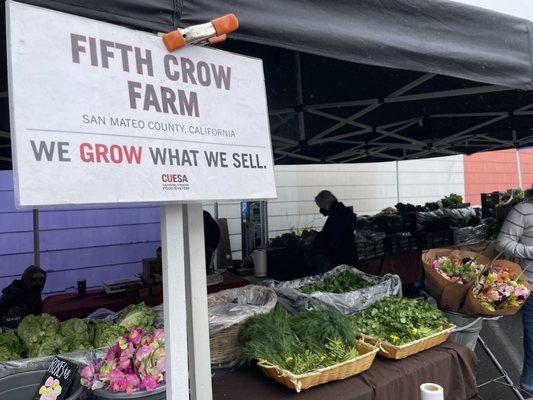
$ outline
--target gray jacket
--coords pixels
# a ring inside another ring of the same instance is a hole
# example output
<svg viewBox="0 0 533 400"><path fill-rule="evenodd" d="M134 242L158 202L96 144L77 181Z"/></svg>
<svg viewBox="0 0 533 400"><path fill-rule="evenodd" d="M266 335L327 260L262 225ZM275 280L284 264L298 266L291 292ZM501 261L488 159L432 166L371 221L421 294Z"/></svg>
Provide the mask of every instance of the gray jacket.
<svg viewBox="0 0 533 400"><path fill-rule="evenodd" d="M525 201L516 205L509 213L501 229L496 242L496 248L498 252L505 251L506 256L516 257L522 259L522 268L528 268L525 274L529 282L533 284L533 202L529 201Z"/></svg>

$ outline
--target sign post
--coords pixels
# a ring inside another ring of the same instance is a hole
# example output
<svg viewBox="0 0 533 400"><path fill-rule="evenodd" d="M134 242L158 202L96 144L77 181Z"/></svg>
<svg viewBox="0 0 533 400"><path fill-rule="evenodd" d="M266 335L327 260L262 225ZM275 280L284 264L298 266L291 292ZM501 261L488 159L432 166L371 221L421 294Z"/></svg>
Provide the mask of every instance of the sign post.
<svg viewBox="0 0 533 400"><path fill-rule="evenodd" d="M167 399L211 399L210 356L203 232L202 201L275 199L276 194L263 70L261 60L207 48L190 46L173 53L168 53L159 37L151 34L15 2L8 0L6 11L10 110L16 204L20 208L93 204L142 203L161 203L161 227L167 360Z"/></svg>

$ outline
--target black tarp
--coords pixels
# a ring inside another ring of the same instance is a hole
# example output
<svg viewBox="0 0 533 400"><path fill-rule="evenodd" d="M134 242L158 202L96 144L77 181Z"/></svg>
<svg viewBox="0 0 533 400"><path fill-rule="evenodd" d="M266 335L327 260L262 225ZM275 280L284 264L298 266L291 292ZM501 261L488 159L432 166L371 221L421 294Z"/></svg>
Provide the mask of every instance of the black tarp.
<svg viewBox="0 0 533 400"><path fill-rule="evenodd" d="M148 31L159 32L203 22L231 11L239 17L240 27L221 48L262 58L264 63L276 163L355 162L427 157L530 145L533 123L532 96L531 21L447 0L269 0L23 0L28 3ZM395 130L397 122L409 119L416 122L401 130L402 137L381 134L378 129ZM6 98L0 99L0 131L9 131ZM0 168L10 168L3 158L9 158L8 139L0 135ZM0 66L0 91L7 91L5 61ZM349 102L363 100L363 104L343 105L327 108L314 106L326 103ZM403 92L400 99L390 99L391 94L417 80L421 81ZM487 85L501 85L518 90L505 90ZM457 138L456 142L442 143L449 136ZM300 59L300 74L296 65L296 56ZM366 131L358 129L358 123L368 127ZM302 89L298 96L299 78Z"/></svg>

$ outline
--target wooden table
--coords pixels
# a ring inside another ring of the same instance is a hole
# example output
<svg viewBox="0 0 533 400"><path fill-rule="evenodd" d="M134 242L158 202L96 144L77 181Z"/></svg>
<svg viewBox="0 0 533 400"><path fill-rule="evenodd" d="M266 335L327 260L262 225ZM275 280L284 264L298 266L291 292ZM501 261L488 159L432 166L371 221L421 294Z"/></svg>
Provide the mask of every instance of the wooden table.
<svg viewBox="0 0 533 400"><path fill-rule="evenodd" d="M76 317L83 318L100 308L105 308L117 312L131 304L135 304L143 301L150 306L155 306L163 303L162 294L152 295L145 297L127 295L126 293L121 293L108 295L102 289L88 291L85 295L80 296L76 293L67 293L50 296L45 299L43 305L43 312L55 316L61 321ZM207 289L208 293L213 293L222 290L245 286L248 282L241 277L226 271L223 275L223 282L219 284L210 286Z"/></svg>

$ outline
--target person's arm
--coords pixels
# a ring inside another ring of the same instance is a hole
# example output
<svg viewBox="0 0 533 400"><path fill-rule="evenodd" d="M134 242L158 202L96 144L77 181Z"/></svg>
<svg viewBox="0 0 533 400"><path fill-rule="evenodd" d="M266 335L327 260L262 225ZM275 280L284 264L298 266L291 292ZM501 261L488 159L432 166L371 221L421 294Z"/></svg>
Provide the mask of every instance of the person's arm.
<svg viewBox="0 0 533 400"><path fill-rule="evenodd" d="M321 254L323 255L327 254L330 240L329 223L328 225L329 217L328 219L320 232L317 233L312 243L313 253L317 254Z"/></svg>
<svg viewBox="0 0 533 400"><path fill-rule="evenodd" d="M7 291L3 293L0 297L0 316L4 316L7 315L7 312L9 308L15 304L17 297L13 291L8 289Z"/></svg>
<svg viewBox="0 0 533 400"><path fill-rule="evenodd" d="M502 252L509 256L517 257L523 259L533 260L533 246L528 246L519 242L524 230L525 220L523 213L515 207L509 213L500 231L496 241L496 247L497 251Z"/></svg>

